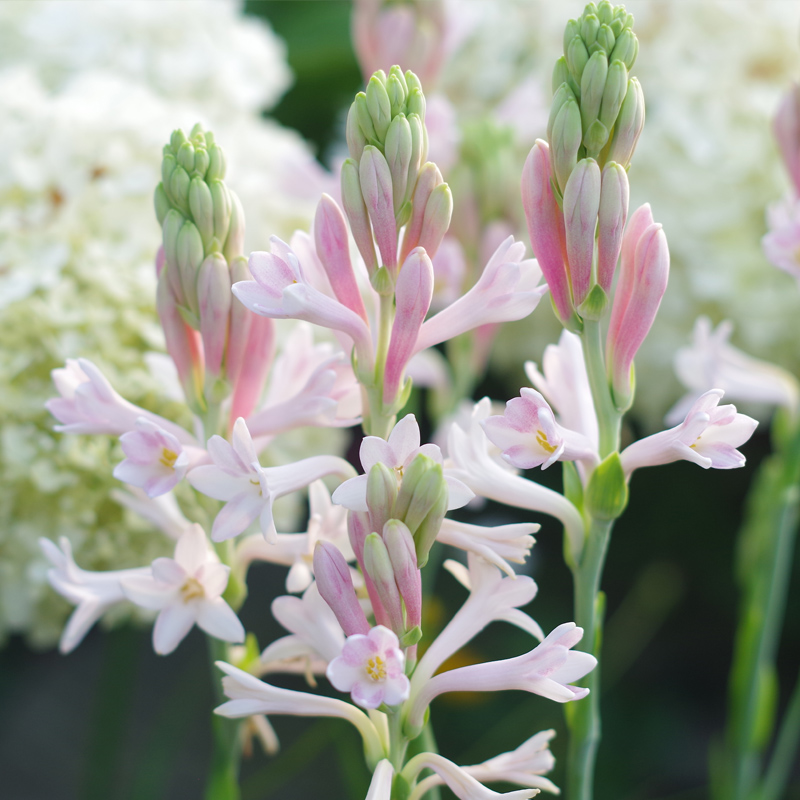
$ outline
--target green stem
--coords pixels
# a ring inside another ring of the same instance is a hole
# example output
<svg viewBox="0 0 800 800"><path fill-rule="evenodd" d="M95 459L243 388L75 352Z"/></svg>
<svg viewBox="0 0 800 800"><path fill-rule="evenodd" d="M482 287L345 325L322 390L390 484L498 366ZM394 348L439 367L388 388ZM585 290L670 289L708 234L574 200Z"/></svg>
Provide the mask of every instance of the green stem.
<svg viewBox="0 0 800 800"><path fill-rule="evenodd" d="M375 362L374 371L369 384L362 380L362 384L366 397L368 410L363 423L365 433L387 439L395 421L395 413L386 413L383 392L384 377L394 315L394 299L392 294L381 294L380 299L378 337L376 345Z"/></svg>
<svg viewBox="0 0 800 800"><path fill-rule="evenodd" d="M769 764L758 800L779 800L784 796L785 788L793 768L797 763L800 746L800 676L799 674L791 698L783 720L774 750Z"/></svg>
<svg viewBox="0 0 800 800"><path fill-rule="evenodd" d="M580 644L582 649L599 659L601 649L604 608L604 597L600 591L600 582L614 521L602 521L596 520L591 523L585 547L580 564L573 569L574 588L575 622L585 630ZM583 679L582 684L590 689L589 697L570 706L568 714L570 733L568 756L568 788L567 797L571 800L591 800L593 793L593 779L595 758L601 735L600 708L600 664Z"/></svg>
<svg viewBox="0 0 800 800"><path fill-rule="evenodd" d="M241 744L239 734L241 722L214 715L212 720L213 750L209 779L206 787L205 800L240 800L238 777L241 755ZM220 704L227 699L224 694L220 674L214 663L218 660L228 661L227 644L210 636L208 638L212 678L216 700Z"/></svg>
<svg viewBox="0 0 800 800"><path fill-rule="evenodd" d="M610 392L605 366L600 322L585 319L583 334L581 338L587 370L599 428L599 453L601 460L617 450L619 446L622 414L617 410Z"/></svg>

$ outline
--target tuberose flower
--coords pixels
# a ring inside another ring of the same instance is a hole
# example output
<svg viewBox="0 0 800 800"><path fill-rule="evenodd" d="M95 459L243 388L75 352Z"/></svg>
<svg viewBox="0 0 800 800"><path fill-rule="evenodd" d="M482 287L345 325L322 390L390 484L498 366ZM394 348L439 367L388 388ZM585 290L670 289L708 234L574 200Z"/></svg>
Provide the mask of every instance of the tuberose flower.
<svg viewBox="0 0 800 800"><path fill-rule="evenodd" d="M334 687L340 691L350 693L354 703L368 709L374 709L385 703L390 706L398 705L408 698L410 685L404 672L405 656L399 645L398 637L386 627L380 625L373 628L366 634L354 634L346 639L341 655L328 665L327 675Z"/></svg>

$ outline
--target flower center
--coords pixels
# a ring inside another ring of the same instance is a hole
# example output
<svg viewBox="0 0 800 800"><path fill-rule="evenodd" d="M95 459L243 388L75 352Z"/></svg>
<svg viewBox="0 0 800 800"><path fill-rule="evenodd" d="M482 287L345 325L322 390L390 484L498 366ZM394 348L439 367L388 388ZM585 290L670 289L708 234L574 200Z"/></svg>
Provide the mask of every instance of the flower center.
<svg viewBox="0 0 800 800"><path fill-rule="evenodd" d="M171 450L166 447L162 448L162 454L160 459L160 463L169 468L174 468L175 463L178 457L177 453Z"/></svg>
<svg viewBox="0 0 800 800"><path fill-rule="evenodd" d="M551 454L555 452L556 447L549 443L547 436L543 431L537 429L536 434L536 438L538 445L547 452Z"/></svg>
<svg viewBox="0 0 800 800"><path fill-rule="evenodd" d="M187 603L192 600L202 598L205 596L205 591L202 585L196 578L189 577L180 589L181 596L184 603Z"/></svg>
<svg viewBox="0 0 800 800"><path fill-rule="evenodd" d="M372 657L367 661L366 670L368 676L375 682L385 680L386 676L386 668L384 659L381 656L377 655Z"/></svg>

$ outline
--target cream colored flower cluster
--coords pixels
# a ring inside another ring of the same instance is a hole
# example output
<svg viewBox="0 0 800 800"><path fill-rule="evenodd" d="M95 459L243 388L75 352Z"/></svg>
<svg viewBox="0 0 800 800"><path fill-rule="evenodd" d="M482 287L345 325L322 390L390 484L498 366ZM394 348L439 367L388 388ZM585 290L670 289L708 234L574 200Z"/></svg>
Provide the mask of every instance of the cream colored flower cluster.
<svg viewBox="0 0 800 800"><path fill-rule="evenodd" d="M26 2L0 3L0 289L0 481L0 642L11 632L22 632L37 646L56 641L69 607L46 588L45 567L36 543L38 536L69 536L79 562L89 569L125 568L171 552L174 543L153 537L151 529L109 499L109 490L120 485L110 475L120 451L113 440L55 435L43 402L54 393L49 373L68 357L86 356L98 363L118 390L137 404L172 415L144 361L144 353L164 347L154 308L155 284L153 260L161 239L151 199L159 177L161 146L175 127L202 121L214 126L234 156L228 172L248 214L248 249L264 243L269 234L308 226L316 198L328 180L298 136L260 118L260 111L277 99L290 81L283 46L265 25L242 16L239 4L227 2L176 3Z"/></svg>

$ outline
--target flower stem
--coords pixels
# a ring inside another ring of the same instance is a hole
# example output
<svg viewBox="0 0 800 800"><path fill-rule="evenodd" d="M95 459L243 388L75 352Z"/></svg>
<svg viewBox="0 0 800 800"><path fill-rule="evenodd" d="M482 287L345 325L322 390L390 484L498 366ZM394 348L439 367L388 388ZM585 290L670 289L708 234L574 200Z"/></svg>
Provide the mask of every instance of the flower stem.
<svg viewBox="0 0 800 800"><path fill-rule="evenodd" d="M392 294L380 294L380 302L378 336L376 347L374 372L369 384L362 381L363 390L366 396L367 413L364 419L363 426L366 434L378 436L386 440L395 422L395 413L386 413L383 392L384 377L394 315L394 298Z"/></svg>
<svg viewBox="0 0 800 800"><path fill-rule="evenodd" d="M774 750L762 785L762 789L757 800L780 800L784 795L787 783L793 768L797 763L800 746L800 676L799 674L787 709L784 716Z"/></svg>
<svg viewBox="0 0 800 800"><path fill-rule="evenodd" d="M590 385L599 428L599 453L601 460L619 449L622 414L618 411L613 401L606 373L600 325L597 321L585 320L583 334L581 338Z"/></svg>
<svg viewBox="0 0 800 800"><path fill-rule="evenodd" d="M241 723L237 720L222 717L214 715L212 721L213 751L208 782L206 787L205 800L239 800L241 795L239 790L238 777L241 754L241 746L239 732ZM215 697L218 703L225 702L225 698L219 673L214 664L217 660L229 661L227 644L208 635L209 653Z"/></svg>

